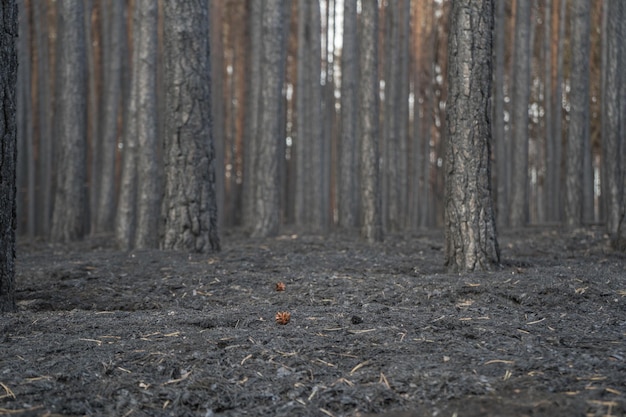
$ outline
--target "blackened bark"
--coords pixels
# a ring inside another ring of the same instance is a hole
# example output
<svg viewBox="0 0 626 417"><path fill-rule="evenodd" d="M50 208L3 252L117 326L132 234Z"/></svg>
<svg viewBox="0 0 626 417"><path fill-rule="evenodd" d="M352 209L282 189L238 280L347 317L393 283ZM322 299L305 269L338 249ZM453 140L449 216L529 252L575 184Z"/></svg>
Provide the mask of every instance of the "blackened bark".
<svg viewBox="0 0 626 417"><path fill-rule="evenodd" d="M165 191L162 206L163 229L160 244L163 249L185 250L199 252L218 251L220 247L217 225L217 205L215 191L215 167L211 120L210 63L208 0L165 0L164 5L164 37L166 104L165 149L164 153L165 175Z"/></svg>
<svg viewBox="0 0 626 417"><path fill-rule="evenodd" d="M16 218L16 172L17 152L16 95L17 65L16 39L18 35L18 11L15 0L7 0L0 3L0 60L1 64L0 69L0 233L2 237L0 241L0 312L8 312L16 310L14 281L15 275L15 240Z"/></svg>
<svg viewBox="0 0 626 417"><path fill-rule="evenodd" d="M72 0L59 0L58 5L58 32L56 62L57 78L55 88L56 95L55 106L55 139L57 146L57 178L53 213L51 237L53 241L70 241L80 239L84 236L87 216L86 173L86 147L87 125L86 101L87 95L86 72L86 53L83 2Z"/></svg>
<svg viewBox="0 0 626 417"><path fill-rule="evenodd" d="M379 166L379 92L378 67L378 3L373 1L363 1L362 6L360 36L360 66L361 70L359 96L360 106L359 111L361 159L360 171L361 175L361 237L370 242L383 241L380 179Z"/></svg>
<svg viewBox="0 0 626 417"><path fill-rule="evenodd" d="M499 250L497 242L490 181L490 151L491 133L489 103L492 72L492 50L493 0L453 0L451 15L451 29L448 46L448 78L449 92L447 104L447 128L448 140L446 152L446 202L445 217L446 265L449 271L490 270L499 263Z"/></svg>

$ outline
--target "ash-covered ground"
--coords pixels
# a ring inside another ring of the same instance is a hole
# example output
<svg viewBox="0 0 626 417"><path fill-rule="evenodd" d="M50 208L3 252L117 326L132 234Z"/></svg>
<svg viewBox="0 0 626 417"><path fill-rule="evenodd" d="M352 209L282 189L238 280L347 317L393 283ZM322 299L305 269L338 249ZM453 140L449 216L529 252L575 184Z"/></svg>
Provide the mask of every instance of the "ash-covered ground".
<svg viewBox="0 0 626 417"><path fill-rule="evenodd" d="M626 254L612 251L601 229L593 228L572 233L538 228L500 235L503 267L496 272L458 275L444 272L442 231L429 231L413 237L390 236L382 244L368 245L354 238L285 235L274 239L252 240L234 234L224 236L222 253L206 255L156 251L115 251L108 237L102 236L64 247L23 240L19 242L16 281L19 312L1 317L0 370L0 415L55 416L415 416L622 416L626 411ZM290 312L291 320L286 326L275 323L276 312ZM276 282L284 282L286 291L276 291Z"/></svg>

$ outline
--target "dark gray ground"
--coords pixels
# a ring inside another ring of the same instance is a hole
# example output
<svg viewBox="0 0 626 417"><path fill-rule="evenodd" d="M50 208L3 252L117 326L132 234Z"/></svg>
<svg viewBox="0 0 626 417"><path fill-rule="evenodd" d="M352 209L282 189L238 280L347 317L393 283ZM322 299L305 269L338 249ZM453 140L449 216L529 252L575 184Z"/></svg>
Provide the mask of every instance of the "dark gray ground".
<svg viewBox="0 0 626 417"><path fill-rule="evenodd" d="M626 408L626 255L610 251L600 228L564 234L557 230L537 229L500 236L504 265L500 272L451 275L443 270L442 234L434 231L412 238L389 237L383 244L371 246L352 239L284 236L277 239L253 240L224 235L222 254L198 255L154 251L118 252L102 237L65 247L23 241L18 245L17 281L19 312L0 319L0 414L59 416L103 415L120 416L362 416L372 414L393 416L622 416ZM273 320L277 311L291 311L291 322L283 327ZM285 292L274 291L278 280L286 283Z"/></svg>

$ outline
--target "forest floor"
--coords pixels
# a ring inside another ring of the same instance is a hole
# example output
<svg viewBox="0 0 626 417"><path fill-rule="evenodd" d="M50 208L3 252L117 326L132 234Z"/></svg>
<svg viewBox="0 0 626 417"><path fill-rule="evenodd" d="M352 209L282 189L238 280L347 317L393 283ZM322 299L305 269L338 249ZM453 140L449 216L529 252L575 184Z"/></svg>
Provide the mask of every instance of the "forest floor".
<svg viewBox="0 0 626 417"><path fill-rule="evenodd" d="M503 267L494 273L447 274L443 266L442 231L433 231L407 238L389 236L383 244L369 245L352 238L285 235L275 239L252 240L234 234L223 236L223 252L209 255L154 251L117 252L104 235L64 247L29 241L19 241L16 280L19 311L2 317L0 338L0 415L53 416L405 416L621 416L626 414L626 254L611 251L601 229L590 228L573 233L538 228L500 235ZM292 320L284 326L276 323L275 314L287 310ZM285 283L285 291L274 289L277 282Z"/></svg>

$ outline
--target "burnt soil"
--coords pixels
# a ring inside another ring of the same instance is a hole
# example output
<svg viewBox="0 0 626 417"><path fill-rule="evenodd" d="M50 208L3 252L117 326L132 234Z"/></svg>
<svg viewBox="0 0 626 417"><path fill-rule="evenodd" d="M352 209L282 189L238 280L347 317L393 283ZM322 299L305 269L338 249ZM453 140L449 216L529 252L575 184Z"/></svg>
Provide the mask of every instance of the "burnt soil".
<svg viewBox="0 0 626 417"><path fill-rule="evenodd" d="M448 274L443 267L442 231L432 231L412 237L387 237L384 243L369 246L355 238L284 235L274 239L252 240L234 234L223 236L223 252L209 255L154 251L117 251L105 235L64 247L29 241L19 241L16 280L19 311L0 318L0 414L36 416L368 416L618 416L626 414L626 254L611 251L601 229L590 228L567 234L557 229L534 229L500 235L503 267L492 273ZM274 321L277 311L289 311L292 320L284 326ZM276 291L275 283L284 282L286 291Z"/></svg>

